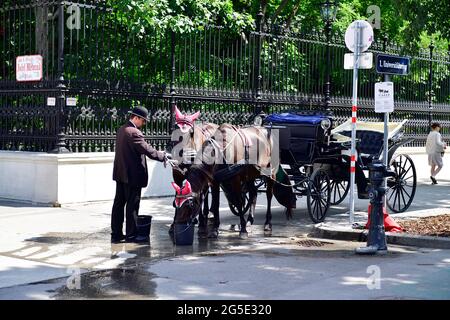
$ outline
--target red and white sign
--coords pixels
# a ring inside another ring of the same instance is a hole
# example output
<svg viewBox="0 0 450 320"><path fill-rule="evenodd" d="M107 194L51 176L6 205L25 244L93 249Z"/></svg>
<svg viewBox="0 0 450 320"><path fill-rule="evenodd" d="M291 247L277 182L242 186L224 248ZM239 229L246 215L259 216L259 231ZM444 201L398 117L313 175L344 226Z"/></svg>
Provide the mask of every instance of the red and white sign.
<svg viewBox="0 0 450 320"><path fill-rule="evenodd" d="M43 77L43 59L41 55L30 55L26 56L16 56L16 80L20 82L31 81L41 81Z"/></svg>

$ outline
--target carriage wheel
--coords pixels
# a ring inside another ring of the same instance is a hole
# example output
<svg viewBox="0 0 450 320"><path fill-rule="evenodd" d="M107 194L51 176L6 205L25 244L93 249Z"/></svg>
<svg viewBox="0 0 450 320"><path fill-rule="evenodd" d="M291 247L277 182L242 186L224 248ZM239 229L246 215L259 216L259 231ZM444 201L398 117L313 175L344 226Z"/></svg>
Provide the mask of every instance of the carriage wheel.
<svg viewBox="0 0 450 320"><path fill-rule="evenodd" d="M349 191L349 189L350 185L348 180L338 180L332 179L330 185L330 205L337 205L341 203L346 197Z"/></svg>
<svg viewBox="0 0 450 320"><path fill-rule="evenodd" d="M408 155L399 154L394 158L390 162L391 169L395 171L396 175L395 177L386 179L388 188L386 193L387 205L392 212L398 213L406 211L412 203L415 194L417 181L416 169L412 160Z"/></svg>
<svg viewBox="0 0 450 320"><path fill-rule="evenodd" d="M262 177L258 177L260 178L256 178L254 182L254 184L256 188L257 189L258 189L265 185L265 179Z"/></svg>
<svg viewBox="0 0 450 320"><path fill-rule="evenodd" d="M245 186L244 185L242 190L241 197L241 207L242 215L246 214L249 211L250 207L250 200L249 193ZM234 215L239 216L240 216L240 212L239 207L235 204L234 204L229 201L228 203L231 211Z"/></svg>
<svg viewBox="0 0 450 320"><path fill-rule="evenodd" d="M328 174L322 169L318 169L310 176L307 198L308 213L313 222L316 223L323 222L325 218L328 209L330 205L330 180Z"/></svg>

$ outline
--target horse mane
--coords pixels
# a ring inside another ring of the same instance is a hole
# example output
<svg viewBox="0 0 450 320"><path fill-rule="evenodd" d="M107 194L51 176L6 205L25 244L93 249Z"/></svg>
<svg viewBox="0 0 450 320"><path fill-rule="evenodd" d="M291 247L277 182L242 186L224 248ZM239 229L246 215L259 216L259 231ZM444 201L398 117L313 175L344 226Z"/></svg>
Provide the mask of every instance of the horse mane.
<svg viewBox="0 0 450 320"><path fill-rule="evenodd" d="M197 189L198 186L201 190L203 186L204 186L204 181L208 182L211 178L211 172L210 174L211 168L207 165L203 163L202 163L200 164L193 164L189 167L188 172L186 176L186 180L189 181L191 185L195 192L197 192L202 191Z"/></svg>

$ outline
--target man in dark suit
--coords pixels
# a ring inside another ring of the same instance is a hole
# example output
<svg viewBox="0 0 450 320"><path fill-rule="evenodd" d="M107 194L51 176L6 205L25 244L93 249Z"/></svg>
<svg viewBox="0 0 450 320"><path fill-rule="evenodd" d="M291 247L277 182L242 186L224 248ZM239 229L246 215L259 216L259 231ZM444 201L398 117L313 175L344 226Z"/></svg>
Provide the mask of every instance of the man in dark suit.
<svg viewBox="0 0 450 320"><path fill-rule="evenodd" d="M148 182L148 172L146 160L146 156L154 160L164 162L168 155L164 152L158 151L145 142L143 134L139 129L144 125L148 119L148 112L146 108L142 107L136 107L128 113L131 113L129 121L118 130L116 138L115 155L113 173L113 180L116 181L116 192L112 210L111 225L111 242L116 243L124 239L128 242L135 242L137 230L136 224L139 208L141 196L141 189L147 186ZM122 230L124 219L124 208L126 204L126 236L124 236Z"/></svg>

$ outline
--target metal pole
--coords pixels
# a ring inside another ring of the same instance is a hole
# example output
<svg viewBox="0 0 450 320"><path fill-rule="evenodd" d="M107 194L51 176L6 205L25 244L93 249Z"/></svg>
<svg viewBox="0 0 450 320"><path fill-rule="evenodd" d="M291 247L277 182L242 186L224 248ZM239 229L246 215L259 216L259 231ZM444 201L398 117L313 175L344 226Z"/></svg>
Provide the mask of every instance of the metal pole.
<svg viewBox="0 0 450 320"><path fill-rule="evenodd" d="M175 87L176 65L176 60L175 56L176 44L175 34L174 31L171 31L171 72L170 93L170 104L171 108L170 119L170 126L171 134L176 128L175 117L174 117L176 101L175 96L176 90L175 92Z"/></svg>
<svg viewBox="0 0 450 320"><path fill-rule="evenodd" d="M433 52L434 46L432 42L429 47L430 51L430 55L429 72L429 93L428 98L429 116L428 114L429 125L428 129L430 129L432 121L432 111L433 113L432 97L433 93L432 92L433 70L433 60L432 62L433 56Z"/></svg>
<svg viewBox="0 0 450 320"><path fill-rule="evenodd" d="M330 85L331 87L330 74L330 62L331 58L330 53L330 41L331 21L327 19L325 28L326 34L327 43L326 50L326 73L325 94L325 103L326 111L330 111L331 98L330 97L331 92Z"/></svg>
<svg viewBox="0 0 450 320"><path fill-rule="evenodd" d="M356 25L355 38L355 44L353 72L353 83L352 106L352 128L351 132L352 136L351 142L350 177L350 187L349 208L350 224L354 224L354 209L355 177L355 166L357 157L356 152L356 129L357 103L358 81L358 74L359 58L361 46L361 29L359 20Z"/></svg>
<svg viewBox="0 0 450 320"><path fill-rule="evenodd" d="M57 102L58 111L57 122L57 140L54 148L48 153L68 153L69 151L66 147L66 143L64 131L65 131L65 115L64 117L65 109L65 98L66 87L64 83L64 30L65 26L64 21L64 2L60 1L58 9L58 20L57 24L58 28L58 62L57 66L58 78L58 83L57 87L58 91Z"/></svg>
<svg viewBox="0 0 450 320"><path fill-rule="evenodd" d="M389 116L389 112L385 112L384 115L384 138L383 159L383 164L387 169L389 165L388 160L388 136L389 132L388 130ZM390 77L388 74L384 74L384 82L388 82L390 81ZM387 179L388 178L384 177L384 182L383 184L386 189L387 187ZM384 200L384 208L387 208L387 199L385 195Z"/></svg>
<svg viewBox="0 0 450 320"><path fill-rule="evenodd" d="M261 72L262 36L262 29L264 21L264 15L261 5L258 13L256 21L256 28L257 32L256 41L256 62L255 66L256 68L255 72L254 85L253 90L254 88L254 94L252 98L256 100L255 111L255 115L258 115L262 111L261 98L262 77Z"/></svg>

